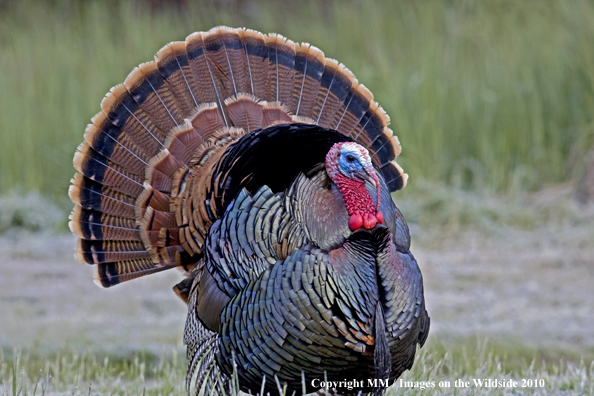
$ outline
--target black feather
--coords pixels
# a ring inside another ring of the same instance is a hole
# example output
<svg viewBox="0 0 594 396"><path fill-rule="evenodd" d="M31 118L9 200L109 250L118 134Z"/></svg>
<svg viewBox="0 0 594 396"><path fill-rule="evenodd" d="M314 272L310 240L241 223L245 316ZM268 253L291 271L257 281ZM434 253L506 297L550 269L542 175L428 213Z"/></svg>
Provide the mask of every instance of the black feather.
<svg viewBox="0 0 594 396"><path fill-rule="evenodd" d="M220 173L226 175L225 179L219 181L219 194L215 198L218 216L222 216L226 205L221 202L223 194L234 198L243 187L253 194L262 186L266 185L274 192L279 192L288 188L296 176L301 172L305 173L317 165L324 162L326 154L333 144L353 140L335 131L315 125L301 124L282 124L258 130L244 136L237 142L228 148L217 165L214 174ZM282 147L290 147L290 150L283 150ZM217 178L213 176L213 183ZM250 175L254 176L246 179Z"/></svg>

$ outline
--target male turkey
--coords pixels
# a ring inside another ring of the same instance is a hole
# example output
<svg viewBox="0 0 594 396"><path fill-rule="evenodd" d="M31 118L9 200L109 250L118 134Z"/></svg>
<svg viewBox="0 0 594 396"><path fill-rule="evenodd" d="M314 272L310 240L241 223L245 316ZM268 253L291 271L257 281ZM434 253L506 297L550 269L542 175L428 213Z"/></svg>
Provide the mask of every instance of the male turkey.
<svg viewBox="0 0 594 396"><path fill-rule="evenodd" d="M113 87L100 104L102 109L92 120L73 160L77 172L68 193L75 204L69 227L79 238L75 257L83 263L96 264L96 283L105 287L171 268L183 270L188 277L173 288L189 305L184 337L188 353L187 387L197 371L197 388L215 392L225 385L216 382L217 373L228 379L235 367L241 389L256 393L265 379L266 390L276 390L276 379L300 393L304 377L308 392L315 392L326 375L328 381L359 380L359 387L351 391L339 385L338 392L374 391L372 378L393 380L412 365L417 345L423 346L429 331L429 318L425 309L421 273L409 249L409 229L389 194L405 186L407 176L393 160L400 152L399 142L388 127L389 117L348 69L309 44L298 45L277 34L264 35L253 30L219 27L164 46L154 60L136 67L122 84Z"/></svg>

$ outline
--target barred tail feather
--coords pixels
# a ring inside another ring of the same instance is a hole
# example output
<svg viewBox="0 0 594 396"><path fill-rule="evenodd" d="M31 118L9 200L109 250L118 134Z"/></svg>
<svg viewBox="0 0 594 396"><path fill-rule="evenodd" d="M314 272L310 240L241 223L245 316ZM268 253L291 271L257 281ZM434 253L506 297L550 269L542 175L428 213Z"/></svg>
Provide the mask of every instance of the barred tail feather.
<svg viewBox="0 0 594 396"><path fill-rule="evenodd" d="M319 91L324 68L324 55L322 51L306 43L304 43L296 49L295 64L295 83L291 95L290 108L294 109L294 114L297 116L313 118L314 107Z"/></svg>
<svg viewBox="0 0 594 396"><path fill-rule="evenodd" d="M160 131L166 134L170 129L178 125L183 119L176 103L176 97L172 95L159 72L155 62L148 62L140 65L131 72L124 82L124 85L139 107L148 115L151 120Z"/></svg>
<svg viewBox="0 0 594 396"><path fill-rule="evenodd" d="M295 69L295 43L278 34L271 33L266 38L266 46L268 53L268 84L266 92L266 100L270 102L280 102L288 105L291 101L291 94L294 83Z"/></svg>
<svg viewBox="0 0 594 396"><path fill-rule="evenodd" d="M137 196L142 192L143 187L142 183L138 181L140 177L131 173L126 170L95 151L85 142L80 145L74 157L74 165L75 169L88 178L105 186L132 197Z"/></svg>
<svg viewBox="0 0 594 396"><path fill-rule="evenodd" d="M99 240L136 241L140 241L140 233L136 225L136 220L110 215L99 211L84 209L80 206L76 205L70 216L70 221L69 226L74 235L80 238L88 241Z"/></svg>
<svg viewBox="0 0 594 396"><path fill-rule="evenodd" d="M155 61L160 73L172 94L177 98L177 102L180 110L185 117L190 113L192 109L198 106L198 102L194 96L190 86L194 84L193 77L186 54L185 42L173 42L164 46L155 56Z"/></svg>
<svg viewBox="0 0 594 396"><path fill-rule="evenodd" d="M94 150L135 175L143 175L146 166L150 158L149 154L145 151L143 147L137 145L125 131L115 125L102 113L98 113L92 120L92 124L89 124L85 130L85 140Z"/></svg>
<svg viewBox="0 0 594 396"><path fill-rule="evenodd" d="M69 195L72 201L85 209L95 210L109 215L131 219L135 218L134 211L134 199L131 197L114 190L77 173L73 179L69 191Z"/></svg>
<svg viewBox="0 0 594 396"><path fill-rule="evenodd" d="M165 139L165 132L160 130L138 104L127 90L125 84L119 84L112 88L106 95L100 104L103 112L111 121L113 125L122 129L138 147L139 147L150 157L155 156L162 147Z"/></svg>
<svg viewBox="0 0 594 396"><path fill-rule="evenodd" d="M266 38L264 34L250 29L238 29L239 34L242 42L245 59L245 63L247 68L247 74L249 77L249 84L245 92L253 95L261 100L265 100L268 81L268 56L266 48Z"/></svg>
<svg viewBox="0 0 594 396"><path fill-rule="evenodd" d="M92 264L107 263L117 261L128 261L148 258L149 254L140 241L103 241L105 240L93 241L81 239L77 242L75 256L78 261L85 263Z"/></svg>
<svg viewBox="0 0 594 396"><path fill-rule="evenodd" d="M129 280L159 272L169 269L174 267L160 266L156 266L151 259L147 258L143 259L127 261L103 263L96 265L95 282L98 286L108 288Z"/></svg>
<svg viewBox="0 0 594 396"><path fill-rule="evenodd" d="M225 124L228 125L227 119L224 112L223 104L225 99L219 89L211 64L207 58L204 41L204 37L207 33L198 32L192 34L186 38L186 48L187 56L194 78L194 84L192 87L195 96L200 103L206 103L215 102L217 105Z"/></svg>

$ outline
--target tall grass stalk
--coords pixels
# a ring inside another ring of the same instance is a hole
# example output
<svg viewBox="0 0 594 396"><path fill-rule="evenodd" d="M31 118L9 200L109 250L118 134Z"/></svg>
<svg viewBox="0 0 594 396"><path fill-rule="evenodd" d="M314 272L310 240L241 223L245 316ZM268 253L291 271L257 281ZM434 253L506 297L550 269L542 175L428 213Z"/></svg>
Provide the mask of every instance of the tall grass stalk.
<svg viewBox="0 0 594 396"><path fill-rule="evenodd" d="M588 0L524 2L510 0L426 2L357 0L289 2L265 1L192 2L186 9L164 7L161 11L150 10L145 1L62 1L47 2L25 1L0 3L0 194L16 187L39 191L65 204L67 187L73 170L70 160L90 118L100 110L99 103L110 87L122 82L132 67L149 60L168 41L183 40L189 33L218 25L245 26L267 32L278 32L297 42L308 41L348 66L390 114L394 130L404 147L400 162L413 181L423 178L462 186L508 190L524 190L575 178L593 141L594 95L594 3Z"/></svg>

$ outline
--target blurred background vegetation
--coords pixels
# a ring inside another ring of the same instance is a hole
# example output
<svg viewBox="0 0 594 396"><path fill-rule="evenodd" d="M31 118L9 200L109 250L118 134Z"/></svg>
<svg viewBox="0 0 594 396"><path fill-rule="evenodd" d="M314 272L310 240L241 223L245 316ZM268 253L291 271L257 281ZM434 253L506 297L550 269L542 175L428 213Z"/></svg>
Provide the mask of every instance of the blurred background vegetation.
<svg viewBox="0 0 594 396"><path fill-rule="evenodd" d="M468 0L450 1L378 1L372 0L314 1L186 0L88 1L62 0L45 1L0 1L0 196L16 197L30 193L66 212L70 206L66 192L73 172L72 156L91 117L100 110L99 103L110 87L122 82L135 65L149 60L166 42L182 40L190 33L222 24L279 33L297 42L309 42L345 64L373 92L377 101L387 110L404 150L398 161L412 178L402 197L425 196L436 183L447 189L514 194L537 190L561 183L575 183L583 172L594 137L594 2L585 0L563 1Z"/></svg>

